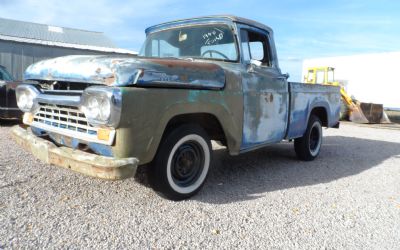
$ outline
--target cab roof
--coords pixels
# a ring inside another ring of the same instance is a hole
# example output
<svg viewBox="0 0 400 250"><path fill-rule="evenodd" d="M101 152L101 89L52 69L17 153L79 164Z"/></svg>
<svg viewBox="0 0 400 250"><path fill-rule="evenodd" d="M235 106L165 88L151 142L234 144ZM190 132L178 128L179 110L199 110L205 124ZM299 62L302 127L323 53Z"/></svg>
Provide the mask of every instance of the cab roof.
<svg viewBox="0 0 400 250"><path fill-rule="evenodd" d="M208 22L206 21L213 22L224 21L240 23L264 30L270 33L272 33L272 29L268 26L258 22L248 19L245 18L232 15L213 15L211 16L205 16L178 20L167 22L152 26L146 29L146 34L153 32L160 29L172 27L175 25L191 24L189 23L194 22Z"/></svg>

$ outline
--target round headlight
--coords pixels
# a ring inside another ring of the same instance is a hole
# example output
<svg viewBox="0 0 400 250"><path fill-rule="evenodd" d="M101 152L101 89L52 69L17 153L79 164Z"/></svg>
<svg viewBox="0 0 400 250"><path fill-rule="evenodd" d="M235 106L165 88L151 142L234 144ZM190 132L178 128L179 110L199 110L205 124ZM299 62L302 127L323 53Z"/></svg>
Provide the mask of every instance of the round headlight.
<svg viewBox="0 0 400 250"><path fill-rule="evenodd" d="M29 97L29 94L24 91L19 96L18 100L17 100L19 108L24 110L26 109L30 109L31 105L32 107L33 101L32 103L32 98Z"/></svg>
<svg viewBox="0 0 400 250"><path fill-rule="evenodd" d="M22 111L27 112L32 112L34 108L35 102L36 101L34 101L38 94L38 90L32 86L28 85L21 85L17 87L16 92L17 105Z"/></svg>
<svg viewBox="0 0 400 250"><path fill-rule="evenodd" d="M111 107L110 100L108 98L104 98L101 100L100 107L100 112L99 116L100 120L106 121L107 120L110 118L111 111Z"/></svg>
<svg viewBox="0 0 400 250"><path fill-rule="evenodd" d="M94 96L90 96L87 101L87 103L85 107L85 112L89 119L90 118L97 119L100 112L99 111L99 103L96 97Z"/></svg>
<svg viewBox="0 0 400 250"><path fill-rule="evenodd" d="M91 125L96 126L104 126L117 127L120 120L121 108L121 94L119 89L106 87L95 86L89 87L82 93L81 102L80 109L85 115Z"/></svg>
<svg viewBox="0 0 400 250"><path fill-rule="evenodd" d="M82 110L83 110L87 118L90 119L101 121L106 121L110 118L111 112L111 106L110 99L105 96L99 96L91 95L87 97L86 104L82 106Z"/></svg>

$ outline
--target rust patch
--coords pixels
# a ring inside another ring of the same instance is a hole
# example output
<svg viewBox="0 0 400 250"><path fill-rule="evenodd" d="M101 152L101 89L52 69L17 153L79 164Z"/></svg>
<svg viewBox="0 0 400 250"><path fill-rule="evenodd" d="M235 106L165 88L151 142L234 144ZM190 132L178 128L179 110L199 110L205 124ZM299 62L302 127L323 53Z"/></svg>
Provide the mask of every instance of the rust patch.
<svg viewBox="0 0 400 250"><path fill-rule="evenodd" d="M125 60L119 59L113 59L111 62L112 65L120 63L124 61Z"/></svg>
<svg viewBox="0 0 400 250"><path fill-rule="evenodd" d="M219 69L219 66L215 64L211 63L197 62L182 60L161 59L156 58L152 58L150 59L146 59L147 61L155 63L172 68L175 67L180 67L194 69L203 69L207 70L214 71Z"/></svg>
<svg viewBox="0 0 400 250"><path fill-rule="evenodd" d="M265 95L264 100L268 103L272 103L274 98L273 99L273 94L272 93L268 93L266 94Z"/></svg>
<svg viewBox="0 0 400 250"><path fill-rule="evenodd" d="M94 172L99 173L109 173L113 171L113 169L109 168L103 168L93 165L91 165L91 169L92 168Z"/></svg>
<svg viewBox="0 0 400 250"><path fill-rule="evenodd" d="M113 84L114 83L116 78L115 75L116 74L112 74L111 76L104 78L104 83L109 86Z"/></svg>
<svg viewBox="0 0 400 250"><path fill-rule="evenodd" d="M180 75L180 80L185 82L188 81L188 75L184 74L185 75Z"/></svg>
<svg viewBox="0 0 400 250"><path fill-rule="evenodd" d="M105 157L76 150L64 147L58 147L54 144L46 140L37 137L31 132L17 125L12 128L12 133L15 141L29 151L36 157L46 163L56 165L62 167L87 175L99 178L114 180L126 178L134 175L139 161L135 158L118 158Z"/></svg>

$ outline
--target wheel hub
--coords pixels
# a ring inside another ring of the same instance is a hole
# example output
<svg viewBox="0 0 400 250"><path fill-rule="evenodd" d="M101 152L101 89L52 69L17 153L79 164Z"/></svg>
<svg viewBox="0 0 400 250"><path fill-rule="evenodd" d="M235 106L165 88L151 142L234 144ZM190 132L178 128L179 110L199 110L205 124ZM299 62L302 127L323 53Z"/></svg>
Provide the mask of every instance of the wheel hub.
<svg viewBox="0 0 400 250"><path fill-rule="evenodd" d="M191 185L196 180L198 176L202 171L204 163L204 153L201 149L200 145L195 142L186 142L179 147L173 156L171 169L174 182L181 187L185 187Z"/></svg>

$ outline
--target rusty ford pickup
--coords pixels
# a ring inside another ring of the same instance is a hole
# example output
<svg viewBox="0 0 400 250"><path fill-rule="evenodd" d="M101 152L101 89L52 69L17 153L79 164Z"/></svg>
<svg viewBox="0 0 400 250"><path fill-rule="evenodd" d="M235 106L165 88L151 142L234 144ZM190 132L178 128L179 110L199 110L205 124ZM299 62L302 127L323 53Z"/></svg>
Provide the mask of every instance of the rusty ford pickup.
<svg viewBox="0 0 400 250"><path fill-rule="evenodd" d="M309 161L317 157L321 149L322 137L322 127L339 127L340 95L339 87L287 82L288 74L282 74L279 67L272 29L255 21L232 16L212 16L175 21L156 25L146 29L146 39L139 55L134 57L84 56L67 56L38 62L30 66L25 73L25 80L33 80L36 84L24 84L17 87L16 94L19 108L24 111L23 124L12 129L16 141L43 161L96 177L108 179L119 179L133 176L139 164L149 167L149 180L154 190L169 199L178 200L190 197L200 190L208 174L212 157L211 139L225 145L232 156L286 140L294 140L294 149L299 159Z"/></svg>

